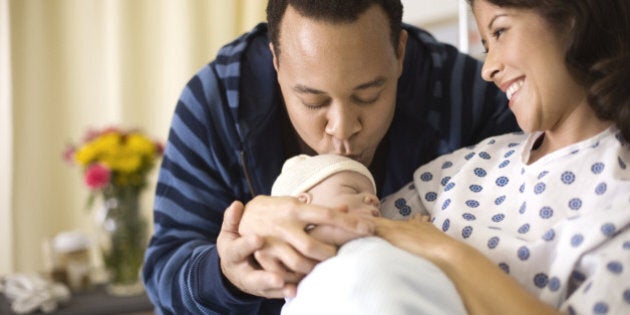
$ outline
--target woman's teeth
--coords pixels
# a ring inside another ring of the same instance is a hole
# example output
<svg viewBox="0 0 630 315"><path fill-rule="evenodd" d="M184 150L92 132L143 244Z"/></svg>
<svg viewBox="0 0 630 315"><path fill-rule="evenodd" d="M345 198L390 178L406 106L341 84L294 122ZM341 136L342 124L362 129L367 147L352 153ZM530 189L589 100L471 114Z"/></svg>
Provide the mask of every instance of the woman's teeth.
<svg viewBox="0 0 630 315"><path fill-rule="evenodd" d="M520 80L510 85L506 91L506 95L509 101L515 93L524 85L524 80Z"/></svg>

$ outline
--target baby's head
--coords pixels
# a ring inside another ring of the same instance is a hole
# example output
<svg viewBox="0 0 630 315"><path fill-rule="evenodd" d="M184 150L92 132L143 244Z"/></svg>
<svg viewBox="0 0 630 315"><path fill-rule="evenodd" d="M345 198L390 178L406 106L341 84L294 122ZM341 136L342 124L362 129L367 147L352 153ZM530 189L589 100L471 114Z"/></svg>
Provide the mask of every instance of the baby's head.
<svg viewBox="0 0 630 315"><path fill-rule="evenodd" d="M285 162L281 173L276 180L271 191L271 196L289 196L296 197L303 202L335 208L342 206L347 206L349 211L359 211L376 216L380 215L379 209L380 203L376 195L376 187L373 177L368 169L360 163L349 158L331 154L323 154L314 156L300 155L292 157Z"/></svg>

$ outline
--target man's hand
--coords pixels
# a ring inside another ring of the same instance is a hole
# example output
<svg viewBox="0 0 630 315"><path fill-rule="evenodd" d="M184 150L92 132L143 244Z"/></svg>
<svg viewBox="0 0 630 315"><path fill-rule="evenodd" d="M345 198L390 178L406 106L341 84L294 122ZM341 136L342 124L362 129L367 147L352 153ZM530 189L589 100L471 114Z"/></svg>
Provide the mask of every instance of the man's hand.
<svg viewBox="0 0 630 315"><path fill-rule="evenodd" d="M250 235L241 237L238 231L238 226L243 214L244 208L242 203L235 200L225 212L222 227L217 239L217 248L219 255L221 268L224 275L235 287L244 292L252 295L270 298L280 298L295 291L295 285L286 286L282 276L275 272L262 270L253 259L253 253L263 246L263 239L255 235Z"/></svg>
<svg viewBox="0 0 630 315"><path fill-rule="evenodd" d="M330 243L322 242L308 234L305 228L312 225L325 226L344 231L357 237L374 234L375 224L365 217L349 214L345 211L305 204L292 197L278 197L258 196L248 203L241 219L237 235L244 237L256 237L263 240L260 248L244 250L240 254L250 254L253 250L256 262L250 260L250 266L259 266L262 270L281 277L283 296L288 297L294 296L297 283L314 268L317 263L335 255L337 248L334 242Z"/></svg>

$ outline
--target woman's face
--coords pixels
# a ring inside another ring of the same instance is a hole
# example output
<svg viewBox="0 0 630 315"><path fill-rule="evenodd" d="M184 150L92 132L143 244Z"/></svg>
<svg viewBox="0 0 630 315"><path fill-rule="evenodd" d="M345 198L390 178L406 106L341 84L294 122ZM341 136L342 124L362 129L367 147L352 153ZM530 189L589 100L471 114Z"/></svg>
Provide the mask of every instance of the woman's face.
<svg viewBox="0 0 630 315"><path fill-rule="evenodd" d="M507 8L496 6L484 0L476 0L473 5L473 10L487 55L481 74L485 80L494 82L508 96L510 108L514 113L521 128L527 132L553 130L570 122L574 125L592 115L586 101L585 91L571 76L564 60L565 52L567 46L568 30L564 32L555 31L536 11L527 9Z"/></svg>

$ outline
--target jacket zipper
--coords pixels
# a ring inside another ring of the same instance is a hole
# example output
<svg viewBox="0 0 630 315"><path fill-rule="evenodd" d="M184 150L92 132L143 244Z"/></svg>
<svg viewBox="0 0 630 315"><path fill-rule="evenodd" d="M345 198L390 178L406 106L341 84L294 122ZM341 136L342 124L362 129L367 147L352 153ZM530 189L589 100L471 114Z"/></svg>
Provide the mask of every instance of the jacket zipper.
<svg viewBox="0 0 630 315"><path fill-rule="evenodd" d="M246 166L245 152L244 151L240 151L240 156L242 169L249 188L250 190L251 197L253 198L256 196L247 167Z"/></svg>

